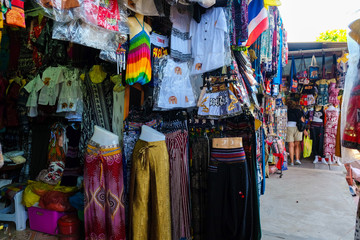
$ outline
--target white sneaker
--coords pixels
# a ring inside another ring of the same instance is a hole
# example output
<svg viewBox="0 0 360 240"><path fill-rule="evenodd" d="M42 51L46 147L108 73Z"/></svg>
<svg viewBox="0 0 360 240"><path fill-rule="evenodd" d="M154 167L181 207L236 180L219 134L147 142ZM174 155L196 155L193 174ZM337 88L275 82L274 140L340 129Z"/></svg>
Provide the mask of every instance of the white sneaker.
<svg viewBox="0 0 360 240"><path fill-rule="evenodd" d="M292 166L294 166L294 163L289 164Z"/></svg>
<svg viewBox="0 0 360 240"><path fill-rule="evenodd" d="M328 164L325 159L326 158L322 158L321 160L321 164L322 163L327 165Z"/></svg>
<svg viewBox="0 0 360 240"><path fill-rule="evenodd" d="M319 163L319 161L318 156L316 156L314 161L313 162L314 164Z"/></svg>
<svg viewBox="0 0 360 240"><path fill-rule="evenodd" d="M301 164L300 160L296 160L295 163L295 165L301 165Z"/></svg>

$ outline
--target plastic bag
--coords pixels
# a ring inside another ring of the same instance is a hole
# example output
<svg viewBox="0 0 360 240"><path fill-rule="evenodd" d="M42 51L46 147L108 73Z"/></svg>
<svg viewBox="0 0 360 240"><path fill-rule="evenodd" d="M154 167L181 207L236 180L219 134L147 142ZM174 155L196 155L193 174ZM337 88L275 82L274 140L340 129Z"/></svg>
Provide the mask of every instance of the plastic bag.
<svg viewBox="0 0 360 240"><path fill-rule="evenodd" d="M313 140L311 140L309 136L310 135L304 137L303 145L304 143L303 157L306 158L310 157L312 150L312 144Z"/></svg>
<svg viewBox="0 0 360 240"><path fill-rule="evenodd" d="M70 194L57 191L50 191L46 193L40 198L39 205L42 208L55 211L63 212L71 210L72 206L70 204L69 199L69 195Z"/></svg>
<svg viewBox="0 0 360 240"><path fill-rule="evenodd" d="M77 20L66 23L54 22L52 38L60 40L69 41L82 45L102 50L114 52L117 50L119 45L123 43L127 40L127 36L121 33L107 30L103 28L90 25L80 20Z"/></svg>
<svg viewBox="0 0 360 240"><path fill-rule="evenodd" d="M23 194L22 204L27 207L31 207L32 206L40 200L40 196L36 194L33 192L31 187L29 186L27 186L24 191Z"/></svg>
<svg viewBox="0 0 360 240"><path fill-rule="evenodd" d="M126 10L124 6L120 1L116 0L95 0L97 1L89 0L37 0L37 2L43 9L46 15L54 20L58 22L66 22L75 21L80 19L87 23L97 27L100 27L112 31L128 34L129 30L127 24L127 15Z"/></svg>

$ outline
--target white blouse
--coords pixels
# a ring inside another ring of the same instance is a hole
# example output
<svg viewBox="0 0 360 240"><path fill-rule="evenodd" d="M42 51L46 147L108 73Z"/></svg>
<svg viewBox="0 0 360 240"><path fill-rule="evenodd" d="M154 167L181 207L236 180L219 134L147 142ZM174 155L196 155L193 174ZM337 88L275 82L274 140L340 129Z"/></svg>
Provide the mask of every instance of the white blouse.
<svg viewBox="0 0 360 240"><path fill-rule="evenodd" d="M193 18L190 25L190 32L192 51L192 55L194 59L194 63L191 69L191 75L193 75L211 71L224 66L225 64L225 34L227 31L227 25L225 15L223 8L212 8L202 15L200 23L197 23Z"/></svg>
<svg viewBox="0 0 360 240"><path fill-rule="evenodd" d="M170 19L173 24L172 27L171 38L171 42L170 49L171 47L170 56L178 60L185 61L192 59L191 52L191 43L189 31L190 31L190 27L191 17L189 11L185 7L178 8L178 5L172 5L170 11Z"/></svg>
<svg viewBox="0 0 360 240"><path fill-rule="evenodd" d="M63 112L76 111L77 109L78 102L81 97L81 83L79 80L79 70L77 69L66 69L64 72L64 78L62 82L61 90L59 96L58 103L57 112Z"/></svg>
<svg viewBox="0 0 360 240"><path fill-rule="evenodd" d="M34 79L29 82L24 88L29 94L28 101L27 99L26 107L28 107L28 116L31 117L36 117L38 114L37 110L38 94L40 90L44 85L43 81L42 80L38 74Z"/></svg>
<svg viewBox="0 0 360 240"><path fill-rule="evenodd" d="M64 79L63 73L64 69L64 67L49 67L43 72L42 76L43 86L40 91L38 102L38 104L43 105L47 105L54 106L56 103L57 98L59 94L59 83L61 83Z"/></svg>

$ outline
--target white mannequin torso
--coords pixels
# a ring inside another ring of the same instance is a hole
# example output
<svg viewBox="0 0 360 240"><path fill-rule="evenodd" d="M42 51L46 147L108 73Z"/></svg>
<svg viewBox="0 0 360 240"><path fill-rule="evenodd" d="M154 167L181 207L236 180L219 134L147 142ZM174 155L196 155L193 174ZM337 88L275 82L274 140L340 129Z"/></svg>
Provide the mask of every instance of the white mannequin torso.
<svg viewBox="0 0 360 240"><path fill-rule="evenodd" d="M101 145L102 146L116 145L119 144L119 137L113 133L112 133L105 129L96 125L94 127L94 133L91 139L93 141Z"/></svg>
<svg viewBox="0 0 360 240"><path fill-rule="evenodd" d="M145 125L143 125L141 129L141 134L139 138L140 139L144 141L149 142L165 141L165 135L153 129L152 128Z"/></svg>

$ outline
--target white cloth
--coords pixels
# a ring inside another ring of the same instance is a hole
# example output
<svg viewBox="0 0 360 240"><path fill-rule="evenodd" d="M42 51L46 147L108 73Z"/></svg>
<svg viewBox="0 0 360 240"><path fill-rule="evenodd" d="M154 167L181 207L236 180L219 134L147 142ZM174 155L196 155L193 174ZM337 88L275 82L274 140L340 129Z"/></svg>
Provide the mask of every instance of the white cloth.
<svg viewBox="0 0 360 240"><path fill-rule="evenodd" d="M43 86L40 91L38 102L39 103L37 104L54 106L56 103L57 98L59 94L59 83L60 83L65 80L64 79L63 73L64 69L64 67L49 67L43 72L42 76Z"/></svg>
<svg viewBox="0 0 360 240"><path fill-rule="evenodd" d="M296 124L296 122L294 121L290 121L287 123L287 127L297 127Z"/></svg>
<svg viewBox="0 0 360 240"><path fill-rule="evenodd" d="M28 107L28 116L31 117L35 117L38 115L37 108L38 94L40 90L44 85L43 81L41 80L40 75L37 75L34 79L29 82L24 88L29 94L28 101L27 99L26 107Z"/></svg>
<svg viewBox="0 0 360 240"><path fill-rule="evenodd" d="M191 74L193 75L211 71L224 66L225 64L225 34L227 31L227 25L225 16L223 8L212 8L202 15L200 24L192 19L190 26L190 33L192 49L192 55L194 59L194 63L191 69Z"/></svg>
<svg viewBox="0 0 360 240"><path fill-rule="evenodd" d="M163 77L161 81L158 99L157 103L157 107L163 109L186 108L196 106L195 99L192 88L190 80L189 71L189 67L187 62L180 63L173 60L174 59L169 58L163 70Z"/></svg>
<svg viewBox="0 0 360 240"><path fill-rule="evenodd" d="M191 16L187 8L181 7L177 5L172 5L170 11L170 19L173 24L172 26L171 39L171 45L170 47L171 51L170 53L171 57L184 61L190 60L192 58L191 53L191 46L190 33L189 35L190 28Z"/></svg>
<svg viewBox="0 0 360 240"><path fill-rule="evenodd" d="M65 69L63 73L64 77L62 83L61 90L59 96L58 103L57 112L63 112L76 111L77 107L78 104L77 104L81 97L81 83L79 79L79 70L74 68L75 69Z"/></svg>

